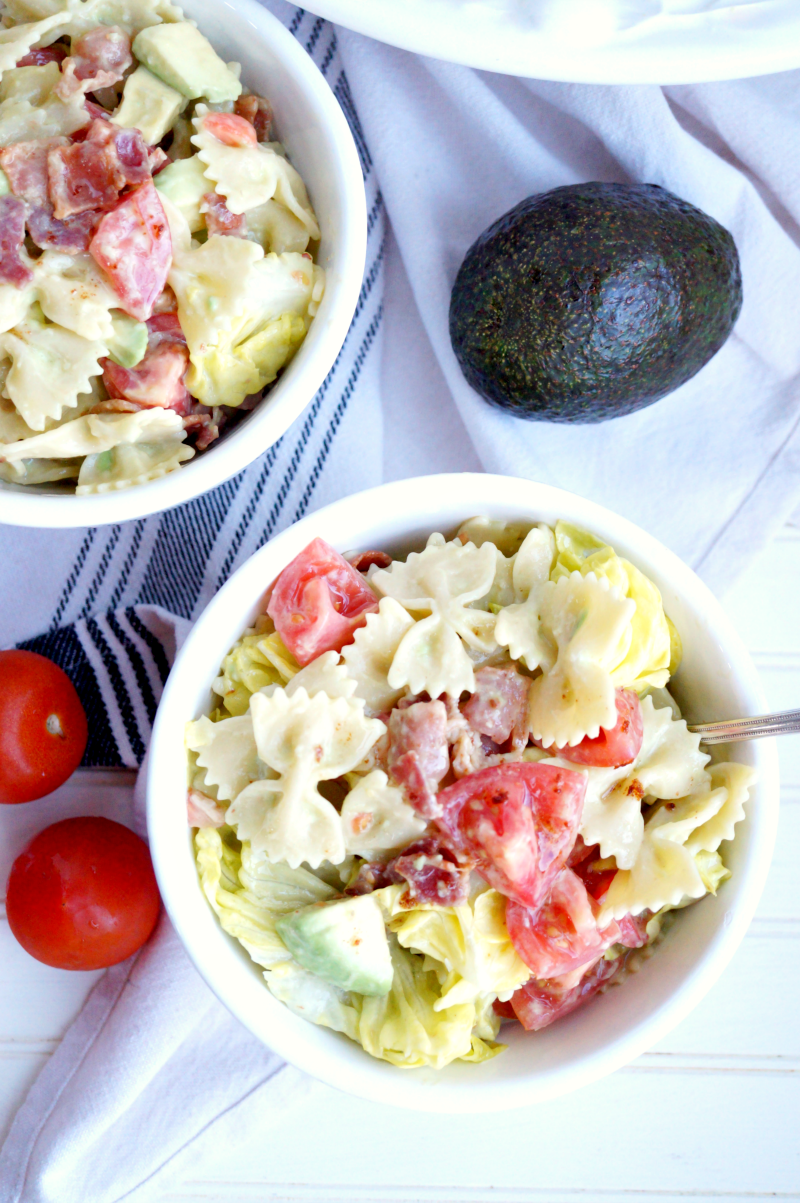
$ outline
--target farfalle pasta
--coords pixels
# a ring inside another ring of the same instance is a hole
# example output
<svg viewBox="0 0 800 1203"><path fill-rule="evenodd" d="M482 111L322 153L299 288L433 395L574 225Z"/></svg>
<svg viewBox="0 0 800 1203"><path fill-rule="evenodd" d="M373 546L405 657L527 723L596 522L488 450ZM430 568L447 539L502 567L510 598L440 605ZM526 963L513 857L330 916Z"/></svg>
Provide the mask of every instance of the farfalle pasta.
<svg viewBox="0 0 800 1203"><path fill-rule="evenodd" d="M753 773L738 762L711 762L665 686L681 649L655 584L600 539L566 524L505 523L474 517L451 538L437 532L402 560L374 550L345 557L316 538L284 569L269 592L268 609L231 649L213 686L220 708L187 724L188 800L201 885L223 928L247 949L275 997L303 1018L343 1033L373 1055L403 1068L483 1061L501 1052L500 1017L515 1018L529 1031L541 1030L627 975L626 966L665 934L664 916L717 891L729 876L724 850L745 817Z"/></svg>
<svg viewBox="0 0 800 1203"><path fill-rule="evenodd" d="M134 487L176 470L213 444L223 430L260 402L303 342L324 294L325 273L313 260L321 231L304 183L273 134L270 102L248 90L237 63L225 63L197 27L169 0L8 0L0 30L0 235L4 248L0 271L0 401L12 407L22 423L0 422L0 479L27 486L64 480L65 488L84 495ZM38 432L48 435L84 416L125 416L159 409L174 415L181 429L164 440L126 439L126 424L107 424L104 434L120 436L115 443L80 450L87 423L41 447L25 445Z"/></svg>

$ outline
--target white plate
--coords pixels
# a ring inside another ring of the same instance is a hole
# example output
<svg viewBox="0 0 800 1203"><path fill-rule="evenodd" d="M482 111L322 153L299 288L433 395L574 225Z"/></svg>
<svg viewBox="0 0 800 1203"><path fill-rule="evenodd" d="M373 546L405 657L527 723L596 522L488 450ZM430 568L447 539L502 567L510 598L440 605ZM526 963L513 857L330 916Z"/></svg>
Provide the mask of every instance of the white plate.
<svg viewBox="0 0 800 1203"><path fill-rule="evenodd" d="M546 79L588 83L686 83L746 77L800 68L800 2L794 0L637 0L312 0L312 11L353 30L410 51L495 72Z"/></svg>

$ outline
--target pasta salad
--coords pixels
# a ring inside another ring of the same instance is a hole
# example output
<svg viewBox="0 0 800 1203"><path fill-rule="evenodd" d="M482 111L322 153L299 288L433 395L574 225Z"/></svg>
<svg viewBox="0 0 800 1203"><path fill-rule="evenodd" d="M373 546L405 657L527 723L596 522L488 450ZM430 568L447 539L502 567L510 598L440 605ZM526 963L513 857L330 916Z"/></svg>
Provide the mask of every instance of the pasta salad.
<svg viewBox="0 0 800 1203"><path fill-rule="evenodd" d="M271 993L305 1019L343 1032L372 1055L404 1068L486 1060L501 1051L500 1026L507 1019L534 1033L559 1020L636 969L659 941L675 911L715 891L728 876L721 849L743 817L753 772L741 763L710 763L666 686L681 660L681 645L655 584L600 539L569 524L513 524L478 518L466 521L452 540L434 532L423 549L399 560L377 550L344 557L317 537L279 574L264 613L232 648L213 687L220 705L187 726L188 806L201 888L222 925L261 967Z"/></svg>
<svg viewBox="0 0 800 1203"><path fill-rule="evenodd" d="M79 495L133 486L170 472L210 446L224 426L255 406L303 341L324 292L324 274L311 255L321 233L303 181L273 136L271 103L242 84L238 63L225 63L196 26L169 0L0 0L0 480L21 486L64 481Z"/></svg>

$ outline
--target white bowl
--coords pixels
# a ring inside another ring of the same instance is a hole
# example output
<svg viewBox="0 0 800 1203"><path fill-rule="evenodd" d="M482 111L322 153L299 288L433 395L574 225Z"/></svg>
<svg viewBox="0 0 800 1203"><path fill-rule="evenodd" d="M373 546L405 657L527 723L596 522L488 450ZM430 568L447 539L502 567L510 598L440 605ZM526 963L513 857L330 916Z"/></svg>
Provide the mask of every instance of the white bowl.
<svg viewBox="0 0 800 1203"><path fill-rule="evenodd" d="M264 93L274 106L276 132L308 187L322 233L317 261L327 270L325 295L303 344L263 403L211 448L175 472L142 485L103 494L75 497L50 486L21 487L0 482L0 522L33 527L79 527L127 521L183 503L222 483L252 462L281 436L313 398L331 368L344 342L360 292L366 251L366 205L362 173L355 143L337 99L306 51L274 16L253 0L188 0L182 5L224 60L241 62L242 78L253 91Z"/></svg>
<svg viewBox="0 0 800 1203"><path fill-rule="evenodd" d="M456 1063L443 1070L402 1071L373 1058L344 1036L302 1020L271 996L258 969L238 943L223 931L199 889L185 809L186 770L183 737L185 723L212 708L210 686L225 652L264 607L263 595L280 570L315 536L321 536L340 550L380 548L399 554L422 546L431 530L453 533L464 519L479 514L552 523L562 517L603 537L655 581L684 642L684 661L675 679L676 693L688 717L707 720L764 712L764 700L751 658L718 602L686 565L648 534L616 514L562 490L522 480L490 475L454 474L391 483L335 503L296 524L258 551L223 587L195 625L170 674L155 723L148 776L148 828L155 869L166 908L194 963L219 998L255 1035L295 1065L330 1084L364 1097L421 1110L462 1113L500 1110L551 1098L589 1083L638 1056L682 1020L719 977L745 933L759 899L771 859L778 814L777 753L772 740L731 746L730 757L753 766L759 775L744 820L724 855L734 875L718 893L683 912L663 943L639 973L549 1029L530 1035L514 1024L502 1029L508 1050L485 1064Z"/></svg>

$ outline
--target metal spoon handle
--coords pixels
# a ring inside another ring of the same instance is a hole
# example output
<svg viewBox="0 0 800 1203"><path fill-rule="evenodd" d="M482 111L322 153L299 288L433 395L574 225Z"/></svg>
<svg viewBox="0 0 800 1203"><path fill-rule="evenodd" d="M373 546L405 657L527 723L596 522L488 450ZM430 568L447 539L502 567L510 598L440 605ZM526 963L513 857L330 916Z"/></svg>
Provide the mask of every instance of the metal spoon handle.
<svg viewBox="0 0 800 1203"><path fill-rule="evenodd" d="M702 742L709 745L723 743L744 741L778 735L800 732L800 709L773 714L707 723L688 725L689 730L700 735Z"/></svg>

